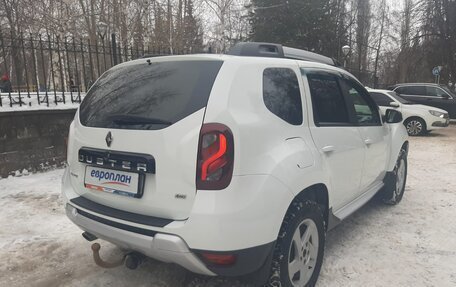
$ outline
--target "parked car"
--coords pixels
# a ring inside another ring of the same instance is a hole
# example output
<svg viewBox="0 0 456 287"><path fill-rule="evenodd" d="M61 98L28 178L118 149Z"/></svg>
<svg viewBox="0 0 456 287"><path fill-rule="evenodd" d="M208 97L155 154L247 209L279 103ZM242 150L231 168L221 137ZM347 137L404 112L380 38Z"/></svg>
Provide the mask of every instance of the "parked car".
<svg viewBox="0 0 456 287"><path fill-rule="evenodd" d="M398 84L390 87L387 89L397 92L400 96L409 101L425 105L436 107L444 110L448 112L451 119L456 119L456 94L449 89L448 87L441 85L425 83L418 83L414 84Z"/></svg>
<svg viewBox="0 0 456 287"><path fill-rule="evenodd" d="M416 104L407 100L406 100L393 91L388 90L368 89L373 99L379 106L383 114L385 114L387 109L395 109L401 112L403 116L403 122L409 135L413 136L422 135L433 130L443 128L449 126L449 116L447 111L433 107L424 105Z"/></svg>
<svg viewBox="0 0 456 287"><path fill-rule="evenodd" d="M377 194L388 204L398 204L403 197L407 173L408 140L401 113L393 109L386 110L385 121L366 89L347 71L331 65L331 59L308 52L266 43L241 43L228 55L193 55L160 57L131 61L114 66L96 81L81 104L70 127L68 143L67 167L63 179L62 191L68 217L84 231L83 236L90 241L99 238L135 252L127 254L127 267L135 268L139 253L162 261L176 263L194 272L211 276L243 276L259 284L267 283L272 286L315 286L322 264L326 232L357 210Z"/></svg>

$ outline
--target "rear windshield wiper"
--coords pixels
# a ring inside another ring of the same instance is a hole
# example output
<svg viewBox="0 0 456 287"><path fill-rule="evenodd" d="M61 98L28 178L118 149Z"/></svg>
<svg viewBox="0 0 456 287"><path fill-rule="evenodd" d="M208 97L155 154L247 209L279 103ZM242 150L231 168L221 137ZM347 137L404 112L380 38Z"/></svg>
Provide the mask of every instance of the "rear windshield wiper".
<svg viewBox="0 0 456 287"><path fill-rule="evenodd" d="M112 122L119 125L131 125L152 124L157 124L166 125L168 126L173 124L172 122L164 120L159 119L140 116L132 115L114 115L110 117L109 117Z"/></svg>

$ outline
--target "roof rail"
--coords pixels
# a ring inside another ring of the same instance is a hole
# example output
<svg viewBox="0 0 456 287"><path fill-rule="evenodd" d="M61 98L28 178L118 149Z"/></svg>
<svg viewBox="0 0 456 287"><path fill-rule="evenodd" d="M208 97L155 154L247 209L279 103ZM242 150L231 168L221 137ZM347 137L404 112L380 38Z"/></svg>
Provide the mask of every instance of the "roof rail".
<svg viewBox="0 0 456 287"><path fill-rule="evenodd" d="M140 58L148 58L159 57L168 56L172 56L168 54L162 54L158 53L160 54L145 54Z"/></svg>
<svg viewBox="0 0 456 287"><path fill-rule="evenodd" d="M282 46L281 44L258 42L242 42L235 45L228 53L230 55L244 56L263 57L284 58L301 60L321 63L326 64L333 66L341 66L337 61L333 59L319 54L304 50Z"/></svg>

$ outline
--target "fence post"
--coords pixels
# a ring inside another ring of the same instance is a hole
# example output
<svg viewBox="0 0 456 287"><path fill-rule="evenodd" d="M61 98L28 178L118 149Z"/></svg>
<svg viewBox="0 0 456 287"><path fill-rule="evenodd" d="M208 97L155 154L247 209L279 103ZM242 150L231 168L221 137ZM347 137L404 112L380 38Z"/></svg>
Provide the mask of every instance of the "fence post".
<svg viewBox="0 0 456 287"><path fill-rule="evenodd" d="M27 97L30 98L29 81L28 77L28 73L26 61L25 47L24 43L23 32L20 32L20 38L22 51L23 57L25 77L26 81L27 93ZM28 104L31 105L31 103Z"/></svg>
<svg viewBox="0 0 456 287"><path fill-rule="evenodd" d="M62 91L62 98L64 105L65 103L65 79L63 70L61 57L60 50L60 40L59 42L60 37L58 34L56 37L57 46L58 62L61 85Z"/></svg>
<svg viewBox="0 0 456 287"><path fill-rule="evenodd" d="M11 54L16 53L21 48L18 46L16 46L16 37L11 34ZM19 87L20 87L19 79L20 77L20 71L18 67L18 61L14 61L14 63L13 63L16 75L16 86ZM22 97L20 88L18 90L19 106L22 106ZM13 103L11 95L10 98L10 107L12 107ZM17 57L12 56L13 59Z"/></svg>
<svg viewBox="0 0 456 287"><path fill-rule="evenodd" d="M37 95L37 101L39 106L41 104L39 94L39 89L38 85L39 85L38 81L39 81L37 74L37 69L35 51L32 34L30 34L30 42L32 54L33 68L33 73L34 81L36 89Z"/></svg>
<svg viewBox="0 0 456 287"><path fill-rule="evenodd" d="M113 59L113 64L114 66L117 65L117 55L116 51L117 47L115 33L112 33L111 36L112 55Z"/></svg>
<svg viewBox="0 0 456 287"><path fill-rule="evenodd" d="M42 38L40 33L39 35L39 40L41 59L42 63L43 76L43 80L45 92L45 98L47 106L49 107L48 87L47 84L46 71L44 63L44 55L43 51ZM39 98L39 94L38 92L38 96Z"/></svg>
<svg viewBox="0 0 456 287"><path fill-rule="evenodd" d="M52 50L51 41L51 37L48 33L48 43L49 49L50 65L52 78L54 94L54 102L56 106L57 104L57 97L56 90L55 77L53 67Z"/></svg>
<svg viewBox="0 0 456 287"><path fill-rule="evenodd" d="M96 59L97 65L97 78L99 77L101 73L100 72L99 54L98 49L98 42L96 39L95 46Z"/></svg>
<svg viewBox="0 0 456 287"><path fill-rule="evenodd" d="M103 65L104 69L103 72L107 70L106 61L106 51L105 47L104 36L102 39L102 43L103 59Z"/></svg>
<svg viewBox="0 0 456 287"><path fill-rule="evenodd" d="M72 86L73 87L74 86L74 82L71 75L71 69L69 57L68 45L67 41L67 37L65 35L64 40L64 47L65 49L64 54L66 54L67 70L66 68L68 75L69 82L68 80L70 93L71 102L74 103Z"/></svg>
<svg viewBox="0 0 456 287"><path fill-rule="evenodd" d="M4 39L2 34L0 30L0 38L2 51L4 63L5 73L8 73L8 69L6 55L4 45ZM2 106L3 105L1 95L0 96L0 106ZM10 96L10 93L9 94Z"/></svg>
<svg viewBox="0 0 456 287"><path fill-rule="evenodd" d="M80 46L82 61L82 72L84 84L85 90L87 93L88 87L87 78L85 64L84 53L83 42L81 38L80 41ZM90 50L88 51L90 52ZM90 53L89 54L90 57Z"/></svg>
<svg viewBox="0 0 456 287"><path fill-rule="evenodd" d="M76 50L75 38L73 36L72 40L73 48L74 61L75 65L77 84L78 96L78 100L79 104L81 102L80 91L80 84L81 86L80 76L79 72L77 59ZM82 53L82 57L83 59L83 55ZM83 68L84 70L84 65ZM83 62L84 64L84 61Z"/></svg>
<svg viewBox="0 0 456 287"><path fill-rule="evenodd" d="M88 90L93 82L94 80L94 69L92 56L90 46L91 48L91 43L89 38L88 40L88 46L89 60L91 75L91 79L89 83L89 86L86 86L86 90Z"/></svg>

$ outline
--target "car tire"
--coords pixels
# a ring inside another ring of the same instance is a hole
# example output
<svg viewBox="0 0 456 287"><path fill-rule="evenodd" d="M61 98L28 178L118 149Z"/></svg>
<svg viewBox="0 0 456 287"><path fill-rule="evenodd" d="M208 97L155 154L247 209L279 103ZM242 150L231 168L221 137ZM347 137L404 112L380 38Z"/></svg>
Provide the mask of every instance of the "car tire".
<svg viewBox="0 0 456 287"><path fill-rule="evenodd" d="M381 198L384 203L390 205L395 205L399 203L402 199L404 194L407 176L407 152L405 149L401 149L399 156L393 171L391 175L391 179L386 184L381 194Z"/></svg>
<svg viewBox="0 0 456 287"><path fill-rule="evenodd" d="M276 287L314 287L318 279L323 259L325 239L326 234L323 213L319 205L312 201L307 200L303 202L293 202L285 217L280 230L273 256L269 281L265 286Z"/></svg>
<svg viewBox="0 0 456 287"><path fill-rule="evenodd" d="M423 119L414 117L416 118L410 118L405 121L404 124L406 128L407 132L409 136L421 136L425 134L426 134L427 130L425 121Z"/></svg>

